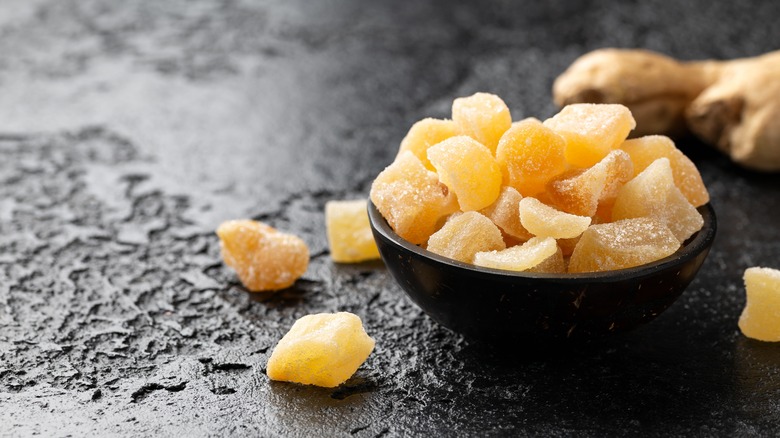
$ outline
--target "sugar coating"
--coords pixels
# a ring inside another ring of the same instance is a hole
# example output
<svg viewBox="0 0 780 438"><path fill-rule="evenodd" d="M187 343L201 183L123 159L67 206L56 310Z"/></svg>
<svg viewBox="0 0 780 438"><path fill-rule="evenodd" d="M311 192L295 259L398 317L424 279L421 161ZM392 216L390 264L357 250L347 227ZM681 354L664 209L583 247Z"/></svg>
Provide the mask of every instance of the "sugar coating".
<svg viewBox="0 0 780 438"><path fill-rule="evenodd" d="M629 133L636 125L635 121L628 108L619 104L572 104L565 107L553 117L545 121L544 125L556 131L566 139L566 160L572 165L585 168L591 166L601 160L612 150L618 148L627 137Z"/></svg>
<svg viewBox="0 0 780 438"><path fill-rule="evenodd" d="M630 157L627 153L621 150L615 150L610 152L600 161L591 167L583 171L575 171L562 176L550 182L548 188L548 193L555 206L566 212L582 216L595 216L600 201L610 201L614 199L622 185L634 176L633 167Z"/></svg>
<svg viewBox="0 0 780 438"><path fill-rule="evenodd" d="M466 263L472 263L476 253L488 251L505 249L505 245L499 228L487 217L477 212L471 211L456 215L449 219L442 228L432 235L428 241L427 249L434 253Z"/></svg>
<svg viewBox="0 0 780 438"><path fill-rule="evenodd" d="M440 181L446 185L455 195L462 211L480 210L492 204L497 198L501 189L502 175L498 164L488 149L477 141L467 136L456 136L445 140L429 148L427 153L430 161L437 171Z"/></svg>
<svg viewBox="0 0 780 438"><path fill-rule="evenodd" d="M423 244L435 230L439 219L457 210L457 203L445 185L439 182L437 174L426 169L420 160L411 152L405 151L398 156L394 162L381 172L373 182L370 193L371 200L396 233L401 237L415 244Z"/></svg>
<svg viewBox="0 0 780 438"><path fill-rule="evenodd" d="M365 331L359 316L346 312L340 312L335 314L323 313L304 316L296 321L288 332L278 343L271 354L267 366L267 374L270 379L327 387L336 387L350 378L365 361L373 350L375 342Z"/></svg>
<svg viewBox="0 0 780 438"><path fill-rule="evenodd" d="M443 120L431 118L426 118L415 123L401 142L399 150L399 155L405 151L410 151L430 170L435 170L433 166L428 159L427 154L428 148L446 139L454 136L458 134L458 128L454 121L450 120Z"/></svg>
<svg viewBox="0 0 780 438"><path fill-rule="evenodd" d="M699 207L709 202L709 195L698 170L693 162L678 149L669 137L658 135L652 135L625 141L620 148L629 154L634 165L634 174L639 174L658 158L664 157L669 159L675 183L686 198L694 207Z"/></svg>
<svg viewBox="0 0 780 438"><path fill-rule="evenodd" d="M495 153L499 140L506 130L511 126L512 122L509 109L501 98L493 94L487 93L477 93L468 97L456 98L452 105L452 119L457 125L459 133L471 137L490 149L491 153Z"/></svg>
<svg viewBox="0 0 780 438"><path fill-rule="evenodd" d="M283 289L292 286L297 279L306 272L309 261L309 250L303 240L296 236L280 232L271 226L252 220L233 220L221 223L216 232L220 240L220 246L223 259L226 264L235 270L242 284L250 291L254 292Z"/></svg>
<svg viewBox="0 0 780 438"><path fill-rule="evenodd" d="M762 341L773 342L780 342L780 270L758 267L751 267L746 270L743 277L746 290L746 304L739 319L738 325L741 331L745 336Z"/></svg>
<svg viewBox="0 0 780 438"><path fill-rule="evenodd" d="M365 199L346 201L330 201L326 203L325 210L326 228L331 257L335 262L344 263L352 263L375 259L380 257L370 226L367 211L367 203Z"/></svg>
<svg viewBox="0 0 780 438"><path fill-rule="evenodd" d="M526 119L521 122L513 124L510 129L506 131L499 141L496 151L496 159L501 167L508 185L516 189L525 196L531 196L543 191L548 181L565 170L567 166L564 155L566 144L564 138L535 119Z"/></svg>
<svg viewBox="0 0 780 438"><path fill-rule="evenodd" d="M563 212L547 205L532 197L526 197L521 200L519 204L519 214L522 225L530 232L536 236L543 237L551 237L557 239L568 239L577 237L587 229L591 222L591 217L579 216Z"/></svg>
<svg viewBox="0 0 780 438"><path fill-rule="evenodd" d="M479 212L483 214L496 224L503 232L521 241L526 241L534 236L521 225L519 214L519 204L523 197L518 191L508 185L501 188L499 196L493 204Z"/></svg>
<svg viewBox="0 0 780 438"><path fill-rule="evenodd" d="M594 272L630 268L658 260L674 253L680 247L680 243L668 227L662 222L653 218L635 218L590 226L581 236L571 256L568 269L570 273Z"/></svg>
<svg viewBox="0 0 780 438"><path fill-rule="evenodd" d="M474 264L485 267L515 271L525 271L537 266L546 260L552 257L559 251L555 239L549 237L543 238L535 237L520 245L502 250L498 250L476 253L474 257Z"/></svg>
<svg viewBox="0 0 780 438"><path fill-rule="evenodd" d="M622 187L615 201L612 211L612 220L641 217L653 217L666 224L681 243L703 227L703 219L700 213L688 201L674 183L672 171L669 160L665 158L659 158Z"/></svg>
<svg viewBox="0 0 780 438"><path fill-rule="evenodd" d="M526 270L526 272L549 273L566 273L568 269L563 254L562 249L558 246L555 253L535 266Z"/></svg>

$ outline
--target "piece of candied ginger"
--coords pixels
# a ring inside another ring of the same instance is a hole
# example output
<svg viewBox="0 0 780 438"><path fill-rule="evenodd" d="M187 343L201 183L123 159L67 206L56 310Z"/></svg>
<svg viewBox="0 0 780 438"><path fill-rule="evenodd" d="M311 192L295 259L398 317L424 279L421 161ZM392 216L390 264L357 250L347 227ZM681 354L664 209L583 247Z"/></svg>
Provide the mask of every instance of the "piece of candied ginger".
<svg viewBox="0 0 780 438"><path fill-rule="evenodd" d="M474 255L474 264L478 266L515 271L529 271L533 270L549 260L542 268L533 272L541 272L546 269L550 272L565 272L562 255L554 239L549 237L543 238L535 237L520 245L497 251L479 252ZM559 258L560 264L556 263Z"/></svg>
<svg viewBox="0 0 780 438"><path fill-rule="evenodd" d="M551 237L557 239L569 239L574 238L582 234L588 227L591 223L591 218L589 217L575 215L563 212L545 204L534 198L530 197L526 197L521 200L519 204L519 214L522 225L531 233L539 237Z"/></svg>
<svg viewBox="0 0 780 438"><path fill-rule="evenodd" d="M497 198L501 189L502 175L499 166L489 150L477 141L467 136L456 136L443 141L429 148L427 153L430 161L437 171L440 181L446 185L455 195L461 210L466 211L479 210L492 204Z"/></svg>
<svg viewBox="0 0 780 438"><path fill-rule="evenodd" d="M440 182L436 173L427 170L422 163L413 153L407 151L400 154L395 161L382 171L373 182L370 193L371 200L388 223L399 236L415 244L424 244L435 230L440 219L457 210L457 203L445 185Z"/></svg>
<svg viewBox="0 0 780 438"><path fill-rule="evenodd" d="M566 139L566 159L570 164L580 167L589 167L601 160L612 150L617 149L635 127L636 123L629 109L621 104L572 104L566 106L557 114L544 122L544 125L554 130Z"/></svg>
<svg viewBox="0 0 780 438"><path fill-rule="evenodd" d="M669 160L665 158L659 158L620 189L612 210L612 220L642 217L653 217L666 224L681 243L703 227L703 219L700 213L688 201L674 183L672 171Z"/></svg>
<svg viewBox="0 0 780 438"><path fill-rule="evenodd" d="M499 228L487 217L477 212L472 211L456 215L447 221L444 226L430 237L427 248L431 252L466 263L472 263L475 253L480 252L505 249L505 244Z"/></svg>
<svg viewBox="0 0 780 438"><path fill-rule="evenodd" d="M456 124L460 134L469 136L490 149L491 153L495 153L499 140L512 123L510 111L502 99L494 94L486 93L475 93L474 95L454 99L452 106L452 119Z"/></svg>
<svg viewBox="0 0 780 438"><path fill-rule="evenodd" d="M346 311L332 314L326 313L308 315L298 319L273 349L267 365L267 374L271 380L284 381L327 387L335 387L348 380L366 360L375 346L375 341L366 333L358 316Z"/></svg>
<svg viewBox="0 0 780 438"><path fill-rule="evenodd" d="M309 250L303 240L296 236L281 232L270 226L253 220L233 220L222 223L217 230L223 259L226 264L235 270L244 286L252 292L283 289L292 286L295 281L306 272L309 261Z"/></svg>
<svg viewBox="0 0 780 438"><path fill-rule="evenodd" d="M751 267L744 272L744 280L746 291L746 305L739 319L738 325L742 333L747 337L762 341L773 342L780 342L780 270L760 267Z"/></svg>
<svg viewBox="0 0 780 438"><path fill-rule="evenodd" d="M364 198L357 200L333 201L326 202L325 210L326 229L331 258L336 262L343 263L354 263L374 259L378 259L380 255L370 227L367 211L367 202Z"/></svg>
<svg viewBox="0 0 780 438"><path fill-rule="evenodd" d="M458 134L457 125L451 120L443 120L430 118L426 118L415 123L401 142L398 155L406 151L412 152L425 166L429 170L435 170L433 166L428 159L427 154L427 150L432 146Z"/></svg>
<svg viewBox="0 0 780 438"><path fill-rule="evenodd" d="M581 236L576 245L569 261L569 272L574 273L608 271L633 267L652 262L673 254L680 247L680 243L665 224L653 218L635 218L590 226Z"/></svg>

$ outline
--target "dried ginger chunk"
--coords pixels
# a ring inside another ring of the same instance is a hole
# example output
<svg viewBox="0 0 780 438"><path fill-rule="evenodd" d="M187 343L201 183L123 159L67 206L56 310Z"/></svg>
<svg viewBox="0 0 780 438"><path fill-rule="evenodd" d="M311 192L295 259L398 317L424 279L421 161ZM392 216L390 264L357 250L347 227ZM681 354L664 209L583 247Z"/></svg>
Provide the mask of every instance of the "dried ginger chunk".
<svg viewBox="0 0 780 438"><path fill-rule="evenodd" d="M271 380L292 382L327 387L335 387L349 379L366 360L374 348L375 341L367 335L358 316L346 311L333 314L323 313L304 316L296 321L286 335L278 342L269 359L267 366L267 374Z"/></svg>
<svg viewBox="0 0 780 438"><path fill-rule="evenodd" d="M444 226L430 237L427 248L431 252L466 263L472 263L475 254L480 252L505 249L505 245L499 228L489 219L480 213L472 211L456 215L446 222Z"/></svg>
<svg viewBox="0 0 780 438"><path fill-rule="evenodd" d="M303 240L296 236L280 232L271 226L252 220L235 220L222 223L217 230L223 259L225 263L236 271L242 284L252 292L283 289L292 286L297 279L306 272L309 261L309 250Z"/></svg>
<svg viewBox="0 0 780 438"><path fill-rule="evenodd" d="M468 97L456 98L452 105L452 119L458 125L459 134L469 136L484 145L494 154L501 136L510 128L512 122L510 112L503 100L494 94L486 93L477 93Z"/></svg>
<svg viewBox="0 0 780 438"><path fill-rule="evenodd" d="M536 236L543 237L551 237L557 239L568 239L577 237L587 229L591 222L591 217L573 215L558 210L545 204L534 198L530 197L526 197L521 200L519 206L519 214L522 225L530 232Z"/></svg>
<svg viewBox="0 0 780 438"><path fill-rule="evenodd" d="M686 198L694 207L699 207L709 202L709 195L698 170L693 162L678 149L670 138L660 135L652 135L625 141L620 148L629 154L633 162L635 175L641 172L657 159L664 157L669 159L675 183Z"/></svg>
<svg viewBox="0 0 780 438"><path fill-rule="evenodd" d="M681 243L703 227L703 219L700 213L688 201L674 183L671 166L668 158L659 158L638 175L623 186L618 195L613 206L612 215L613 220L642 217L653 217L666 224Z"/></svg>
<svg viewBox="0 0 780 438"><path fill-rule="evenodd" d="M550 182L548 189L548 195L553 202L555 206L566 212L582 216L595 216L600 202L614 199L622 185L634 176L633 165L629 156L626 152L619 150L613 150L600 161L588 169L565 175Z"/></svg>
<svg viewBox="0 0 780 438"><path fill-rule="evenodd" d="M423 244L435 230L439 219L455 211L457 207L453 196L444 185L440 183L437 174L430 171L409 151L400 154L395 161L380 173L372 184L370 195L371 200L396 233L401 237L414 244Z"/></svg>
<svg viewBox="0 0 780 438"><path fill-rule="evenodd" d="M426 118L415 123L410 129L400 144L399 155L405 151L410 151L430 170L435 170L427 156L427 150L432 146L458 134L457 125L451 120L443 120L431 118Z"/></svg>
<svg viewBox="0 0 780 438"><path fill-rule="evenodd" d="M474 255L474 264L478 266L515 271L528 271L551 259L553 263L548 263L550 268L555 269L555 257L560 251L556 243L555 239L548 237L545 238L535 237L520 245L498 251L479 252ZM561 254L560 260L562 264L563 259ZM563 272L566 270L561 270L558 272Z"/></svg>
<svg viewBox="0 0 780 438"><path fill-rule="evenodd" d="M593 165L605 157L610 151L617 149L636 125L635 121L628 108L619 104L572 104L566 106L557 114L544 122L544 125L556 131L566 139L566 160L572 165L585 168Z"/></svg>
<svg viewBox="0 0 780 438"><path fill-rule="evenodd" d="M519 203L523 197L518 191L511 187L505 186L501 188L499 196L494 203L479 212L493 221L505 234L523 242L534 236L521 225L519 214Z"/></svg>
<svg viewBox="0 0 780 438"><path fill-rule="evenodd" d="M746 291L746 305L739 319L738 325L742 333L747 337L766 342L780 342L780 270L757 267L751 267L744 272L744 279Z"/></svg>
<svg viewBox="0 0 780 438"><path fill-rule="evenodd" d="M346 263L353 263L367 260L378 259L380 255L370 227L367 211L367 200L338 201L330 201L326 203L325 210L326 228L331 257L335 262Z"/></svg>
<svg viewBox="0 0 780 438"><path fill-rule="evenodd" d="M608 271L633 267L652 262L673 254L680 247L680 243L671 231L664 223L652 218L635 218L590 226L581 236L569 260L569 273L575 273Z"/></svg>
<svg viewBox="0 0 780 438"><path fill-rule="evenodd" d="M462 211L480 210L492 204L497 198L501 189L502 175L499 166L489 150L484 146L470 137L464 136L456 136L443 141L428 149L428 157L438 173L440 181L446 185L455 195Z"/></svg>
<svg viewBox="0 0 780 438"><path fill-rule="evenodd" d="M516 189L524 196L534 195L545 190L546 184L555 176L563 172L567 166L564 155L566 144L564 138L535 119L526 119L521 122L513 124L511 128L505 132L500 141L496 150L496 159L505 173L505 180L508 185Z"/></svg>

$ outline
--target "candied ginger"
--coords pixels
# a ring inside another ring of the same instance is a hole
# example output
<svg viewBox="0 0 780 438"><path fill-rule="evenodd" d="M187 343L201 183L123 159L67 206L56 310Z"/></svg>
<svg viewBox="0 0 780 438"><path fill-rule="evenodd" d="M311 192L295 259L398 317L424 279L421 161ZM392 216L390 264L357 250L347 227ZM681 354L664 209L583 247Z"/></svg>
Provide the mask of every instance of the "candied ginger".
<svg viewBox="0 0 780 438"><path fill-rule="evenodd" d="M456 98L452 105L452 119L457 125L460 134L469 136L485 146L494 154L501 136L510 128L512 122L510 112L503 100L494 94L486 93L477 93L468 97Z"/></svg>
<svg viewBox="0 0 780 438"><path fill-rule="evenodd" d="M474 264L478 266L515 271L527 271L535 268L549 259L555 260L555 256L560 250L557 246L555 239L548 237L544 238L534 237L523 244L499 251L479 252L474 255ZM554 262L549 265L554 269ZM559 261L563 262L562 254Z"/></svg>
<svg viewBox="0 0 780 438"><path fill-rule="evenodd" d="M284 381L327 387L335 387L348 380L366 360L375 346L375 341L366 333L358 316L346 311L332 314L324 313L305 316L297 320L289 331L278 343L271 354L267 366L267 374L271 380Z"/></svg>
<svg viewBox="0 0 780 438"><path fill-rule="evenodd" d="M457 125L451 120L443 120L430 118L426 118L417 122L412 126L407 134L402 141L399 150L399 155L405 151L410 151L430 170L435 170L427 156L427 150L432 146L458 134Z"/></svg>
<svg viewBox="0 0 780 438"><path fill-rule="evenodd" d="M744 309L739 319L738 325L741 331L745 336L762 341L773 342L780 342L780 270L758 267L751 267L746 270L744 274L747 301Z"/></svg>
<svg viewBox="0 0 780 438"><path fill-rule="evenodd" d="M620 148L629 154L633 162L635 175L641 172L657 159L664 157L669 159L675 183L686 198L694 207L699 207L709 202L709 195L698 170L693 162L678 149L670 138L660 135L652 135L625 141Z"/></svg>
<svg viewBox="0 0 780 438"><path fill-rule="evenodd" d="M431 252L466 263L472 263L475 254L480 252L505 249L505 244L499 228L487 217L477 212L472 211L456 215L447 221L444 226L430 237L427 248Z"/></svg>
<svg viewBox="0 0 780 438"><path fill-rule="evenodd" d="M504 186L495 202L488 207L480 211L498 226L503 232L512 237L521 241L525 241L534 236L521 225L519 214L519 203L522 197L518 191L511 187Z"/></svg>
<svg viewBox="0 0 780 438"><path fill-rule="evenodd" d="M621 104L572 104L566 106L557 114L544 122L544 125L556 131L566 139L566 148L565 153L566 159L570 164L580 167L590 167L602 159L611 151L618 148L636 126L635 121L629 109Z"/></svg>
<svg viewBox="0 0 780 438"><path fill-rule="evenodd" d="M594 216L601 201L614 199L622 185L633 177L633 165L629 156L626 152L619 150L614 150L589 169L566 175L550 182L548 189L548 195L555 205L566 212L582 216Z"/></svg>
<svg viewBox="0 0 780 438"><path fill-rule="evenodd" d="M681 243L703 227L703 219L700 213L688 201L674 183L670 161L666 158L659 158L638 175L622 187L615 201L612 211L612 220L642 217L653 217L666 224Z"/></svg>
<svg viewBox="0 0 780 438"><path fill-rule="evenodd" d="M446 185L455 195L462 211L480 210L492 204L497 198L501 189L502 175L499 166L489 150L484 146L470 137L464 136L456 136L443 141L428 149L428 157L438 173L440 181Z"/></svg>
<svg viewBox="0 0 780 438"><path fill-rule="evenodd" d="M583 233L574 249L569 262L569 272L574 273L608 271L633 267L652 262L673 254L680 247L680 243L671 231L664 223L652 218L636 218L622 220L610 223L592 225Z"/></svg>
<svg viewBox="0 0 780 438"><path fill-rule="evenodd" d="M496 159L505 173L508 185L516 189L525 196L531 196L543 191L548 181L566 169L566 162L564 156L566 142L564 138L535 119L526 119L515 124L501 137L496 150Z"/></svg>
<svg viewBox="0 0 780 438"><path fill-rule="evenodd" d="M438 176L425 168L421 161L415 157L413 153L407 151L400 154L395 161L380 173L372 184L370 195L371 200L396 233L401 237L415 244L423 244L435 230L441 218L457 210L457 204L446 186L439 182Z"/></svg>
<svg viewBox="0 0 780 438"><path fill-rule="evenodd" d="M579 216L563 212L547 205L532 197L526 197L521 200L519 204L519 214L522 225L530 232L536 236L543 237L551 237L557 239L568 239L577 237L587 229L591 222L591 217Z"/></svg>
<svg viewBox="0 0 780 438"><path fill-rule="evenodd" d="M330 201L326 203L325 210L326 227L331 257L334 261L342 263L352 263L375 259L381 257L373 237L369 222L367 211L367 201L363 199L348 201Z"/></svg>
<svg viewBox="0 0 780 438"><path fill-rule="evenodd" d="M260 222L249 220L235 220L222 223L217 230L223 259L225 263L236 271L242 284L252 292L283 289L291 286L307 269L309 261L309 250L303 240L296 236L280 232L274 228Z"/></svg>

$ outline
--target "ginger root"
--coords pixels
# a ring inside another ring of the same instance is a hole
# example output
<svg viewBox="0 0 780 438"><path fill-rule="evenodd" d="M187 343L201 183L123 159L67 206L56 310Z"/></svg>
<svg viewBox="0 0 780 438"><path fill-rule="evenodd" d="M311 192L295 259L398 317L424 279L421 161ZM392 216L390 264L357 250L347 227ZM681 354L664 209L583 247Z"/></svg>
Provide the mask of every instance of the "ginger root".
<svg viewBox="0 0 780 438"><path fill-rule="evenodd" d="M555 102L562 106L573 103L620 103L630 108L637 123L634 135L664 134L678 137L688 131L725 152L736 162L748 168L765 171L780 171L780 51L772 52L759 57L725 61L708 61L682 62L653 52L640 50L600 49L580 57L554 82L553 91Z"/></svg>

